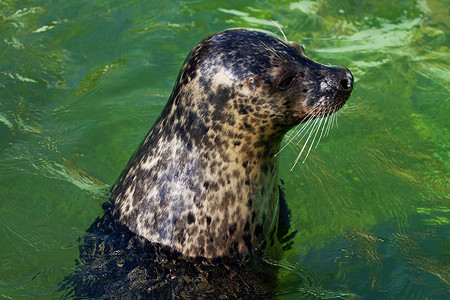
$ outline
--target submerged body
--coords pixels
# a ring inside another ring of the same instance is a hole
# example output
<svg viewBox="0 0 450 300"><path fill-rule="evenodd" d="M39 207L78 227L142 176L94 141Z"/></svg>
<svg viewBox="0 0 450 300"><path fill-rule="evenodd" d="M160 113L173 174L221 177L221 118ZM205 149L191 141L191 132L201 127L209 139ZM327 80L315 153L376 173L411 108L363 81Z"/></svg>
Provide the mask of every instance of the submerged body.
<svg viewBox="0 0 450 300"><path fill-rule="evenodd" d="M307 58L297 44L287 43L265 33L240 29L226 31L210 36L198 44L187 57L168 103L153 127L136 151L112 190L112 199L120 221L132 231L152 242L164 245L187 256L200 256L208 258L231 255L245 255L261 245L276 229L278 213L278 153L283 136L289 129L313 116L322 117L342 107L352 91L353 77L346 68L323 66Z"/></svg>

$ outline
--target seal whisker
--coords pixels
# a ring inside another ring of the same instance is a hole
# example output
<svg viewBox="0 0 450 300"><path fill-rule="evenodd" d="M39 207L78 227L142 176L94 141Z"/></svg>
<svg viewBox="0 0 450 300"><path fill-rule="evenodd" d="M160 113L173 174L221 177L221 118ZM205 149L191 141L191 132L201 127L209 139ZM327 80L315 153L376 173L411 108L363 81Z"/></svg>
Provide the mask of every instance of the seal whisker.
<svg viewBox="0 0 450 300"><path fill-rule="evenodd" d="M310 152L313 147L314 143L315 140L320 129L321 125L323 121L323 119L321 116L316 123L319 123L315 130L314 129L315 133L313 139L311 143L308 151L302 163L304 163L309 155Z"/></svg>
<svg viewBox="0 0 450 300"><path fill-rule="evenodd" d="M333 111L331 116L332 116L330 127L330 128L329 132L330 131L333 129L335 120L334 120L336 116L335 115L336 111L333 107Z"/></svg>
<svg viewBox="0 0 450 300"><path fill-rule="evenodd" d="M297 140L296 145L300 144L300 143L309 131L313 128L315 123L315 119L313 118L310 119L312 120L308 120L301 129L294 137L293 139L298 139L298 142Z"/></svg>
<svg viewBox="0 0 450 300"><path fill-rule="evenodd" d="M306 129L306 131L310 130L308 129L312 124L313 123L309 121L314 120L315 114L310 114L303 123L298 124L287 137L286 136L287 140L286 144L274 155L276 156L282 152L287 146L301 135ZM301 137L297 144L304 138L302 137ZM301 126L300 130L297 131L298 127L299 127ZM309 111L313 113L314 110Z"/></svg>
<svg viewBox="0 0 450 300"><path fill-rule="evenodd" d="M327 137L332 127L335 110L335 108L330 108L330 113L328 118L329 120L327 128L326 136L327 134Z"/></svg>
<svg viewBox="0 0 450 300"><path fill-rule="evenodd" d="M329 133L332 126L332 122L334 115L333 117L334 112L334 108L333 110L329 116L327 117L328 121L326 132L327 137Z"/></svg>
<svg viewBox="0 0 450 300"><path fill-rule="evenodd" d="M317 148L323 136L327 135L332 127L336 117L335 113L338 108L335 107L331 108L327 108L325 112L320 111L318 107L310 111L311 115L307 120L305 126L301 128L301 130L295 134L294 138L298 138L298 137L303 131L303 134L297 143L298 145L308 133L308 137L303 146L295 161L293 166L290 171L292 171L302 154L308 144L309 139L313 136L312 142L309 144L309 148L304 159L303 159L302 163L304 163L309 155L312 148ZM314 145L319 132L321 132L314 147ZM314 119L314 122L311 122L311 119ZM316 113L315 110L319 110Z"/></svg>
<svg viewBox="0 0 450 300"><path fill-rule="evenodd" d="M295 134L294 138L296 138L306 129L310 126L311 126L311 122L314 119L315 115L316 114L310 114L301 124L302 126L300 130Z"/></svg>
<svg viewBox="0 0 450 300"><path fill-rule="evenodd" d="M312 130L308 130L309 132L308 138L306 140L303 146L294 163L294 164L290 170L291 172L295 166L298 162L305 148L306 147L311 136ZM316 119L312 122L314 125L312 127L313 130L315 126L316 126L318 119Z"/></svg>
<svg viewBox="0 0 450 300"><path fill-rule="evenodd" d="M296 134L292 133L290 134L285 144L275 155L275 156L279 155L282 151L296 139L299 134L297 131L296 133L297 128L302 125L302 128L301 127L300 132L304 129L303 128L305 125L300 124L293 130Z"/></svg>
<svg viewBox="0 0 450 300"><path fill-rule="evenodd" d="M301 124L296 125L295 128L291 129L285 136L284 139L285 141L289 141L294 133L296 133L299 127L303 126L303 124L299 123Z"/></svg>
<svg viewBox="0 0 450 300"><path fill-rule="evenodd" d="M317 121L317 117L320 113L321 112L317 112L312 115L311 116L311 117L307 122L305 125L305 127L300 131L296 137L297 138L303 131L304 133L302 137L301 137L297 143L297 145L299 144L308 131L311 131L311 129L314 129L316 122L314 121Z"/></svg>
<svg viewBox="0 0 450 300"><path fill-rule="evenodd" d="M335 117L334 112L335 114L335 109L333 108L331 113L330 116L330 120L327 130L327 136L333 127L334 119Z"/></svg>
<svg viewBox="0 0 450 300"><path fill-rule="evenodd" d="M276 157L277 156L295 139L297 135L297 132L295 132L298 128L298 127L303 126L305 125L299 124L289 133L289 135L285 137L286 142L274 156ZM295 133L294 135L294 131Z"/></svg>
<svg viewBox="0 0 450 300"><path fill-rule="evenodd" d="M319 144L326 128L326 124L327 124L329 118L327 117L329 116L322 116L322 118L324 121L323 126L321 132L321 133L315 147L316 149Z"/></svg>
<svg viewBox="0 0 450 300"><path fill-rule="evenodd" d="M259 38L257 39L263 44L265 48L274 54L277 58L281 58L281 56L277 53L276 53L274 49L272 49L268 46Z"/></svg>
<svg viewBox="0 0 450 300"><path fill-rule="evenodd" d="M292 129L285 135L284 140L290 143L295 137L297 135L299 127L302 127L306 124L304 123L299 123L299 124L295 126L296 127ZM300 129L301 131L301 128Z"/></svg>
<svg viewBox="0 0 450 300"><path fill-rule="evenodd" d="M338 118L337 113L334 114L335 118L336 127L338 130L339 127L338 122Z"/></svg>
<svg viewBox="0 0 450 300"><path fill-rule="evenodd" d="M274 20L270 20L278 27L279 30L282 34L284 38L286 43L288 43L288 40L286 36L278 22Z"/></svg>
<svg viewBox="0 0 450 300"><path fill-rule="evenodd" d="M305 131L300 139L297 143L297 145L300 144L300 143L306 135L308 135L298 156L295 164L297 163L300 157L308 144L309 140L316 130L317 126L320 122L321 119L317 118L316 118L310 122L310 124L311 126ZM318 117L316 116L320 113L318 112L313 116ZM295 166L294 164L293 168Z"/></svg>

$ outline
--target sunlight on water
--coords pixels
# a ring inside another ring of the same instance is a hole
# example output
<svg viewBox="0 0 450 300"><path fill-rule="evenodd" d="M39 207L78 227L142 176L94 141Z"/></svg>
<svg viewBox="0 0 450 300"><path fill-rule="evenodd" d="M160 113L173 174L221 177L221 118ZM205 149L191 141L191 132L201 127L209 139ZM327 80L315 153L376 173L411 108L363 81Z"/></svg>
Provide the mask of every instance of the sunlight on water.
<svg viewBox="0 0 450 300"><path fill-rule="evenodd" d="M280 174L291 214L291 229L297 230L292 247L279 258L265 257L266 262L279 267L276 293L281 298L370 298L445 299L450 295L449 239L450 218L449 161L449 98L450 76L448 4L443 1L297 1L231 2L223 1L65 1L9 1L0 2L0 252L0 297L8 299L27 298L59 298L59 283L76 268L74 262L79 258L78 239L103 211L101 205L128 160L165 105L184 59L195 44L209 34L231 27L253 27L281 36L277 22L289 40L296 41L305 47L307 56L322 63L349 67L355 78L355 88L345 107L340 111L328 135L317 137L311 150L308 145L297 165L290 171L304 143L291 142L280 154Z"/></svg>

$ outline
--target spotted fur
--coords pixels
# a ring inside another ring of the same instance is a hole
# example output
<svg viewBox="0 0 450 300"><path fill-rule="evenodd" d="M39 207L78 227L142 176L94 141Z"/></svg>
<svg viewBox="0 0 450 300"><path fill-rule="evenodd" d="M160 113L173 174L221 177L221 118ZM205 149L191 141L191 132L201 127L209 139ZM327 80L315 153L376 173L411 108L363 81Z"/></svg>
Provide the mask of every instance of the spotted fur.
<svg viewBox="0 0 450 300"><path fill-rule="evenodd" d="M277 155L282 138L287 131L304 120L313 107L319 105L325 108L332 106L341 107L350 95L353 79L350 72L343 68L323 66L305 57L297 44L289 44L265 33L235 28L213 35L200 42L191 52L186 59L169 100L156 123L136 151L112 190L112 198L121 221L132 231L153 242L165 245L188 256L200 256L209 258L230 255L245 255L264 242L275 226L278 214L278 160Z"/></svg>

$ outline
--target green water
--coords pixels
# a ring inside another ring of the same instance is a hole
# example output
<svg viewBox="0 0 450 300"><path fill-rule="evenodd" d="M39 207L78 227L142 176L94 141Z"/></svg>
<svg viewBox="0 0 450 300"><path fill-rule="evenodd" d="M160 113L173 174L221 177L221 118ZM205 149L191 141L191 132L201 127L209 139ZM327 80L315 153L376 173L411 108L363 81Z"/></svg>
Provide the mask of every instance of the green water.
<svg viewBox="0 0 450 300"><path fill-rule="evenodd" d="M349 67L355 78L355 88L350 99L338 115L338 124L303 163L290 170L303 144L287 147L281 154L280 176L285 182L286 198L292 213L291 226L298 231L293 245L276 264L280 265L278 292L280 298L369 298L440 299L450 297L449 100L450 75L449 40L450 15L447 0L410 1L150 1L8 1L0 1L0 298L11 299L28 298L39 299L58 298L58 283L75 269L74 262L78 257L78 239L102 211L101 204L134 150L156 119L168 98L184 58L194 45L209 34L231 27L252 27L280 33L270 19L280 23L288 39L304 44L308 56L320 62Z"/></svg>

